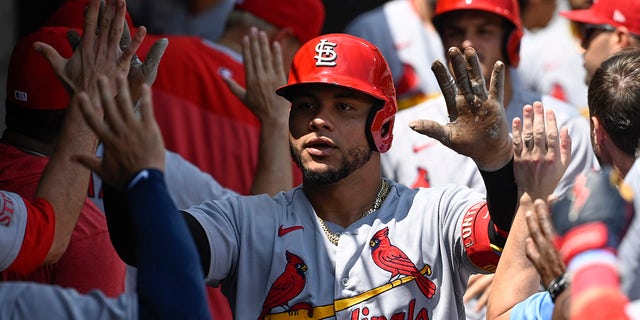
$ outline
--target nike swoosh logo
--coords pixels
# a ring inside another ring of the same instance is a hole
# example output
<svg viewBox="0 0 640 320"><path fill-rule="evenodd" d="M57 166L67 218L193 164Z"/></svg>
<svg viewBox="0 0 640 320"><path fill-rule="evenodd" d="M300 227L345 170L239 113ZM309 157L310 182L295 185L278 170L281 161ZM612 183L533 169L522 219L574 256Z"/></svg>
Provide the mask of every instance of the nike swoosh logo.
<svg viewBox="0 0 640 320"><path fill-rule="evenodd" d="M428 148L436 144L437 141L430 141L420 145L414 145L413 147L413 151L414 153L418 153L423 150Z"/></svg>
<svg viewBox="0 0 640 320"><path fill-rule="evenodd" d="M281 237L285 235L290 232L300 229L303 229L303 226L293 226L285 228L281 224L278 230L278 236Z"/></svg>

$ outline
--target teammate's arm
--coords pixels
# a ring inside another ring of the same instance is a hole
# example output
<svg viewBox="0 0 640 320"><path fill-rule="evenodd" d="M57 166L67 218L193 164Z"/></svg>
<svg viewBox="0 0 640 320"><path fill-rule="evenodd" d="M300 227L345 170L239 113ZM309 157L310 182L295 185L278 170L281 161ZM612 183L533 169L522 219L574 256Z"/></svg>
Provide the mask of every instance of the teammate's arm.
<svg viewBox="0 0 640 320"><path fill-rule="evenodd" d="M257 194L266 193L272 196L279 192L289 190L293 184L292 164L289 149L288 111L289 102L275 93L276 89L286 84L286 76L283 65L281 48L279 43L270 44L266 33L253 28L249 34L243 38L242 46L243 60L245 75L246 90L239 85L231 78L224 78L231 91L245 104L260 121L260 130L258 160L257 168L250 194Z"/></svg>
<svg viewBox="0 0 640 320"><path fill-rule="evenodd" d="M492 289L489 299L487 313L487 319L508 319L513 306L539 290L540 279L536 270L527 258L525 248L526 240L529 236L529 231L525 217L526 211L533 211L534 199L545 199L552 193L567 167L571 157L571 145L567 129L558 130L554 112L550 110L545 111L540 101L530 105L526 105L523 109L523 119L515 118L512 122L512 132L514 147L514 172L520 198L518 210L501 256L495 275Z"/></svg>

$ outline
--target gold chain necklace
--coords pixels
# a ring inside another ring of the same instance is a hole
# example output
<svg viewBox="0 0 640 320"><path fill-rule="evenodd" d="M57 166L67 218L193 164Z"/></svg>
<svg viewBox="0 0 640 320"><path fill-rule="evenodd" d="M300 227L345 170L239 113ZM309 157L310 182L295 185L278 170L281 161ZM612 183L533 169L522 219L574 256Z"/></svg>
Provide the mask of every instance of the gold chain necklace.
<svg viewBox="0 0 640 320"><path fill-rule="evenodd" d="M382 184L380 189L377 195L373 206L362 214L361 218L365 217L375 211L379 209L384 201L388 195L390 190L390 185L382 178ZM321 217L317 217L319 223L323 231L329 240L333 245L337 246L340 238L340 233L336 233L329 230L325 222Z"/></svg>

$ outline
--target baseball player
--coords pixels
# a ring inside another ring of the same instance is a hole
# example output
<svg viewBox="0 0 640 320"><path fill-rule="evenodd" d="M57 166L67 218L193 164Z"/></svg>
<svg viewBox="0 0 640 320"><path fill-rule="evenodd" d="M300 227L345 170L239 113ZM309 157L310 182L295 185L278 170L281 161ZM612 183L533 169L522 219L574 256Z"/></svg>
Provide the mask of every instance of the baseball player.
<svg viewBox="0 0 640 320"><path fill-rule="evenodd" d="M154 188L164 186L153 183L162 180L162 174L152 173L147 178L132 181L126 188L130 197L126 202L134 214L130 216L132 232L136 233L137 243L135 254L138 270L137 278L138 284L136 292L127 291L116 298L108 298L99 290L85 295L79 294L76 290L33 283L0 283L0 290L0 318L5 319L86 319L135 319L139 318L168 319L209 319L210 315L201 276L202 271L195 246L188 233L189 231L183 219L170 210L157 211L157 207L175 207L170 198L154 199ZM8 213L9 204L13 205L14 217L25 216L25 206L14 194L0 192L0 203L4 213ZM127 98L118 99L119 108L134 109L129 97L128 81L119 78L117 91ZM143 96L141 105L143 122L152 118L150 89L147 85L143 90ZM113 96L104 80L101 89L103 106L108 110L115 108ZM85 108L96 110L87 93L79 93L80 101ZM180 281L157 281L170 275L178 277ZM154 219L149 219L148 212L154 212ZM149 184L153 184L152 189L144 186ZM16 221L13 225L19 225Z"/></svg>
<svg viewBox="0 0 640 320"><path fill-rule="evenodd" d="M559 126L568 128L572 143L572 161L554 193L558 195L566 191L572 183L575 176L585 169L597 166L597 161L591 147L589 122L584 119L576 108L550 96L526 90L521 84L515 71L519 64L519 47L522 36L522 29L516 0L487 1L481 0L470 2L459 0L438 0L433 21L440 34L445 47L458 46L463 47L472 46L478 50L485 81L489 79L492 65L498 60L506 62L504 103L507 120L522 116L522 106L540 100L545 107L555 112ZM398 113L394 134L401 137L390 151L382 156L383 175L409 186L418 187L438 186L449 183L464 184L480 191L484 188L479 175L472 160L453 152L434 139L426 139L407 127L410 121L417 118L434 120L443 123L449 122L448 115L438 106L445 105L445 97L439 97Z"/></svg>
<svg viewBox="0 0 640 320"><path fill-rule="evenodd" d="M223 290L229 298L235 317L240 319L323 318L354 319L381 317L389 319L396 317L440 319L465 318L461 298L469 274L494 270L498 258L497 247L507 234L515 209L518 189L527 190L532 185L515 186L512 162L513 149L501 103L504 64L497 62L489 91L483 85L473 92L469 80L482 78L474 49L451 50L456 80L452 82L445 66L439 62L435 64L436 75L453 104L448 106L452 115L459 115L456 122L443 127L431 121L415 121L414 129L437 137L460 152L473 157L483 173L487 188L488 202L481 194L459 186L424 189L410 189L380 176L380 153L389 150L393 137L392 130L396 108L394 87L389 69L379 50L365 40L344 34L328 34L309 40L295 56L288 84L276 91L291 101L290 122L290 142L294 157L304 173L304 184L272 198L265 196L236 197L203 203L183 212L201 257L207 280L213 284L224 283ZM132 176L135 181L162 174L162 145L157 138L150 144L145 135L159 136L157 126L123 122L120 117L135 120L127 108L105 113L107 123L120 123L122 127L107 126L87 108L84 116L105 143L105 156L103 160L83 156L82 162L101 175L110 188L105 188L106 213L114 232L112 240L126 261L136 263L129 249L135 246L126 230L128 215L115 214L127 209L120 200L130 196L122 191ZM127 135L127 143L114 145L112 129L141 133ZM139 163L129 165L119 162L133 154L141 157ZM545 138L535 143L554 145ZM155 197L167 197L166 193L156 191ZM123 157L109 157L111 151Z"/></svg>
<svg viewBox="0 0 640 320"><path fill-rule="evenodd" d="M633 124L637 118L637 105L640 100L637 94L640 83L640 77L637 72L640 61L640 52L636 49L623 50L606 60L595 73L589 87L589 105L591 120L593 124L593 139L594 148L603 166L612 166L620 178L624 177L630 186L637 187L637 182L633 176L627 176L635 159L637 144L640 134L638 126ZM533 265L526 263L527 257L516 255L517 264L522 268L516 271L512 269L511 275L507 274L503 279L496 278L496 286L501 280L502 288L493 292L500 292L500 295L491 295L492 304L499 313L505 313L518 302L525 300L518 310L514 308L511 313L531 310L526 304L534 305L533 309L545 310L544 306L537 305L543 303L553 304L548 293L527 298L538 290L539 277ZM631 299L636 299L634 292L637 285L638 256L640 252L637 248L637 242L640 237L640 221L636 218L632 222L619 247L620 254L618 264L621 275L623 292ZM505 247L501 264L514 259L507 254L511 246L522 253L527 230L523 230L519 241L512 237L513 243ZM559 268L551 268L554 264L549 262L550 258L546 258L544 263L546 268L554 270ZM543 285L548 286L550 280L546 279ZM519 277L515 283L513 277ZM582 180L576 180L579 185ZM512 286L517 282L519 286Z"/></svg>
<svg viewBox="0 0 640 320"><path fill-rule="evenodd" d="M345 28L345 32L368 40L379 48L389 65L393 75L399 109L410 107L441 94L435 77L426 67L436 60L444 60L444 52L440 38L431 21L433 1L417 0L398 0L387 2L377 8L361 14L352 20Z"/></svg>

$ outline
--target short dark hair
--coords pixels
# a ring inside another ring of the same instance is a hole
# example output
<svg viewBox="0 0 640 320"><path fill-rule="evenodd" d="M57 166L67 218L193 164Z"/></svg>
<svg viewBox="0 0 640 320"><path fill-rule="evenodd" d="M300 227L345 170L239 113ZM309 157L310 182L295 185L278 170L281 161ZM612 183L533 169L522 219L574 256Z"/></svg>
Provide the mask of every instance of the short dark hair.
<svg viewBox="0 0 640 320"><path fill-rule="evenodd" d="M588 88L588 104L590 116L595 116L608 133L615 145L626 153L635 157L636 151L640 137L640 50L636 48L628 48L621 51L604 61L594 74Z"/></svg>

